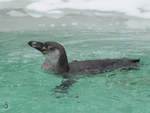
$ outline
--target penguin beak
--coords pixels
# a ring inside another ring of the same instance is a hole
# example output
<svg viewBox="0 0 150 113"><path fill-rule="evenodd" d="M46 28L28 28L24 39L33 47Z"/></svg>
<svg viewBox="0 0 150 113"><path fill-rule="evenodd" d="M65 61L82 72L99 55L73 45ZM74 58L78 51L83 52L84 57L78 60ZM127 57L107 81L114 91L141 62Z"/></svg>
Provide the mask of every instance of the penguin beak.
<svg viewBox="0 0 150 113"><path fill-rule="evenodd" d="M35 41L29 41L28 44L32 47L38 50L44 54L47 50L47 48L46 48L44 43Z"/></svg>

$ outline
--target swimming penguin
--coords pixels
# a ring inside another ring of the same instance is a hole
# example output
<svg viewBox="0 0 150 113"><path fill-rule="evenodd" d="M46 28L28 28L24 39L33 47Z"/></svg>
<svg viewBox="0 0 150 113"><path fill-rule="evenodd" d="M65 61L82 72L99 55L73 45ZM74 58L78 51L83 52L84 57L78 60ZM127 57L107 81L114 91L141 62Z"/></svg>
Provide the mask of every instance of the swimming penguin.
<svg viewBox="0 0 150 113"><path fill-rule="evenodd" d="M56 86L53 91L57 93L67 93L68 90L71 85L77 81L73 79L74 75L85 75L90 76L88 75L93 75L106 72L110 72L116 69L124 69L126 70L137 69L140 59L130 59L126 58L116 59L112 59L94 60L74 61L73 61L69 63L68 62L67 56L64 48L62 45L56 42L43 42L31 41L27 43L32 47L40 51L46 58L42 66L42 69L47 71L56 73L64 78L61 83L60 85Z"/></svg>
<svg viewBox="0 0 150 113"><path fill-rule="evenodd" d="M42 66L42 69L48 71L53 72L58 74L62 74L63 77L63 73L67 73L73 75L92 75L100 73L109 72L110 72L116 69L123 69L121 68L130 69L134 69L137 67L140 60L141 59L130 59L126 58L116 59L112 59L94 60L74 61L69 63L68 62L67 56L64 48L62 45L56 42L43 42L31 41L27 43L32 47L38 50L45 56L46 56L46 59Z"/></svg>

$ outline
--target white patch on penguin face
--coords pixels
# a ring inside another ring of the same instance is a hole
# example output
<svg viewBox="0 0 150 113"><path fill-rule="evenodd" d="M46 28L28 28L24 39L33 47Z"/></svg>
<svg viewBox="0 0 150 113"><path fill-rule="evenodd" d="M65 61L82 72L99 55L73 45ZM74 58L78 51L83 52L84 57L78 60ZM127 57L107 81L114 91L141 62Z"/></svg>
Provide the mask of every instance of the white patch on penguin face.
<svg viewBox="0 0 150 113"><path fill-rule="evenodd" d="M54 48L53 49L49 48L48 49L47 54L45 54L46 60L50 61L52 64L52 65L56 65L59 59L60 55L60 53L58 49Z"/></svg>

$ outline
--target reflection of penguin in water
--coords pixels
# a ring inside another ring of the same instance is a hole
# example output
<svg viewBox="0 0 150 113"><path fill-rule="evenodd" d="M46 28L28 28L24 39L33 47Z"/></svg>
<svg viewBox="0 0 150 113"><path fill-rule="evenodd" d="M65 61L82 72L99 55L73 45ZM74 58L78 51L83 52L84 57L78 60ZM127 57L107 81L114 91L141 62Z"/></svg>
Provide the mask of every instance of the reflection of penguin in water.
<svg viewBox="0 0 150 113"><path fill-rule="evenodd" d="M98 74L99 73L110 72L116 69L122 69L120 68L130 69L134 69L137 67L140 60L138 59L129 59L125 58L119 59L113 59L95 60L75 61L68 63L68 61L66 53L64 47L60 44L56 42L45 42L45 43L34 41L30 41L28 44L32 47L38 50L43 53L46 57L46 59L41 68L47 71L50 71L55 73L64 75L64 73L69 75L90 75ZM73 81L65 81L64 84L72 84ZM61 85L63 85L62 83Z"/></svg>

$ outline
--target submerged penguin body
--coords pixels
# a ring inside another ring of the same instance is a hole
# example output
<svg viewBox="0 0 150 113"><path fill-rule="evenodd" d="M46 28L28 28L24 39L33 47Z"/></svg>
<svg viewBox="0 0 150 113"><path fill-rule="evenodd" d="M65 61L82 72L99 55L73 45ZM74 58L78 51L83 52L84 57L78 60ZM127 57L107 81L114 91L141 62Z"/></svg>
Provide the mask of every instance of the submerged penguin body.
<svg viewBox="0 0 150 113"><path fill-rule="evenodd" d="M120 59L111 59L97 60L93 60L81 61L71 62L69 65L70 68L69 73L77 74L88 75L98 74L99 73L110 72L116 69L135 69L137 67L139 60L140 59L131 59L124 58Z"/></svg>
<svg viewBox="0 0 150 113"><path fill-rule="evenodd" d="M46 57L46 59L42 66L42 70L43 68L44 70L60 74L66 73L76 75L76 74L87 75L92 75L100 73L109 72L110 72L116 69L124 68L129 69L133 69L137 67L140 60L138 59L130 59L126 58L118 59L113 59L95 60L75 61L68 63L68 61L66 53L64 47L60 44L56 42L45 42L45 43L34 41L30 41L28 44L32 47L42 52Z"/></svg>

